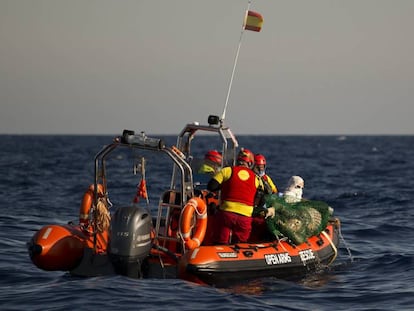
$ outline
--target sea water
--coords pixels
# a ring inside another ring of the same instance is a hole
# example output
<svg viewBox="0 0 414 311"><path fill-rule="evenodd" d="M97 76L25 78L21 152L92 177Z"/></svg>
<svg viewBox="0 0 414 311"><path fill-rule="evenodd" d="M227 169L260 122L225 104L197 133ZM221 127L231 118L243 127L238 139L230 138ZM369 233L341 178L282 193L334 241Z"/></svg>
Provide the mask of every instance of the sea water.
<svg viewBox="0 0 414 311"><path fill-rule="evenodd" d="M343 239L339 248L339 256L331 268L295 281L280 280L270 277L246 282L227 288L203 286L176 279L133 279L122 276L112 276L85 278L73 277L64 272L49 272L40 270L31 263L25 244L39 228L47 224L76 221L83 193L93 180L93 158L103 145L110 143L112 138L103 136L21 136L1 135L0 144L0 310L248 310L414 310L414 273L413 268L414 238L414 136L238 136L240 145L266 156L268 173L282 191L290 175L301 175L305 181L304 196L311 199L326 201L334 208L334 214L341 219ZM162 179L165 172L152 170L146 174ZM135 189L122 187L132 198ZM167 144L175 143L175 137L166 137ZM147 188L151 196L151 184Z"/></svg>

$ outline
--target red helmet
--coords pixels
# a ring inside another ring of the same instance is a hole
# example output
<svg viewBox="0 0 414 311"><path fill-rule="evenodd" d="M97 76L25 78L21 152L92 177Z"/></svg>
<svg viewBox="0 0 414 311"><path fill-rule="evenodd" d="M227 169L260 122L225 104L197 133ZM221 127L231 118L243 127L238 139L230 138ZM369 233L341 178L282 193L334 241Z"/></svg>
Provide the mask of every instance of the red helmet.
<svg viewBox="0 0 414 311"><path fill-rule="evenodd" d="M238 154L237 160L238 162L243 161L247 163L249 167L252 167L254 164L254 155L250 150L243 148L242 147Z"/></svg>
<svg viewBox="0 0 414 311"><path fill-rule="evenodd" d="M216 150L209 150L205 155L205 160L209 160L210 161L221 165L222 161L222 157L221 153Z"/></svg>
<svg viewBox="0 0 414 311"><path fill-rule="evenodd" d="M266 165L266 157L265 159L264 155L260 154L256 154L254 157L255 165Z"/></svg>

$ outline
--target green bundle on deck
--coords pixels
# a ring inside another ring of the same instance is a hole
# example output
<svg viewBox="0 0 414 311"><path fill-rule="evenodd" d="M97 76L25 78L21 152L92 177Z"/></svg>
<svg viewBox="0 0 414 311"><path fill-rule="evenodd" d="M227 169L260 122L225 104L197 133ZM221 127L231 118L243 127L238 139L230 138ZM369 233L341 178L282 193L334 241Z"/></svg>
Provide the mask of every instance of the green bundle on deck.
<svg viewBox="0 0 414 311"><path fill-rule="evenodd" d="M319 201L304 200L296 203L289 203L285 202L284 198L273 194L266 197L266 207L275 207L275 216L272 218L268 217L266 220L268 228L275 236L279 236L283 235L289 238L294 243L298 245L304 242L310 236L319 234L326 226L331 215L332 210L327 203Z"/></svg>

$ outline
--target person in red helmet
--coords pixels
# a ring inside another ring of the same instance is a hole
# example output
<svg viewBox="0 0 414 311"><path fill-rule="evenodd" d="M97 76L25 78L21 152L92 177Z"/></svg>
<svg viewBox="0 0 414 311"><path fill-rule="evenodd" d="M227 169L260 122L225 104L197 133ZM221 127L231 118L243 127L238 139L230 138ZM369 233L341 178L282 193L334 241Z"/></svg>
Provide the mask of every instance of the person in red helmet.
<svg viewBox="0 0 414 311"><path fill-rule="evenodd" d="M277 193L278 191L277 187L276 186L270 176L266 174L266 159L264 155L260 154L256 154L254 157L255 164L254 165L254 169L253 169L258 176L262 178L263 181L265 186L265 192L270 193Z"/></svg>
<svg viewBox="0 0 414 311"><path fill-rule="evenodd" d="M203 174L208 174L213 175L218 172L221 168L222 164L222 154L216 150L210 150L205 154L204 158L204 162L200 167L198 171L198 173Z"/></svg>
<svg viewBox="0 0 414 311"><path fill-rule="evenodd" d="M237 159L237 165L230 167L224 167L221 171L214 175L207 185L208 190L214 192L221 190L221 203L218 211L216 215L214 242L218 244L225 244L243 242L247 242L252 228L252 216L257 189L263 187L262 181L255 173L252 169L254 165L254 155L250 150L242 148L239 153Z"/></svg>

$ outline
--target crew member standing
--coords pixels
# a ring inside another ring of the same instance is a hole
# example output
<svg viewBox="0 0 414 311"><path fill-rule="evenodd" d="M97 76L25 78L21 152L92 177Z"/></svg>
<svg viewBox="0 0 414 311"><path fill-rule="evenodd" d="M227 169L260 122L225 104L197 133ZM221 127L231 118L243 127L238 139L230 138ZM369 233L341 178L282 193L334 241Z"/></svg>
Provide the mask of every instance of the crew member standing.
<svg viewBox="0 0 414 311"><path fill-rule="evenodd" d="M215 243L220 244L225 244L243 242L247 242L252 228L252 216L257 188L264 187L261 180L252 169L254 165L254 155L250 150L242 148L239 153L237 159L237 165L232 167L226 167L212 177L207 186L208 191L216 191L221 190L221 202L219 211L216 215L215 229Z"/></svg>

